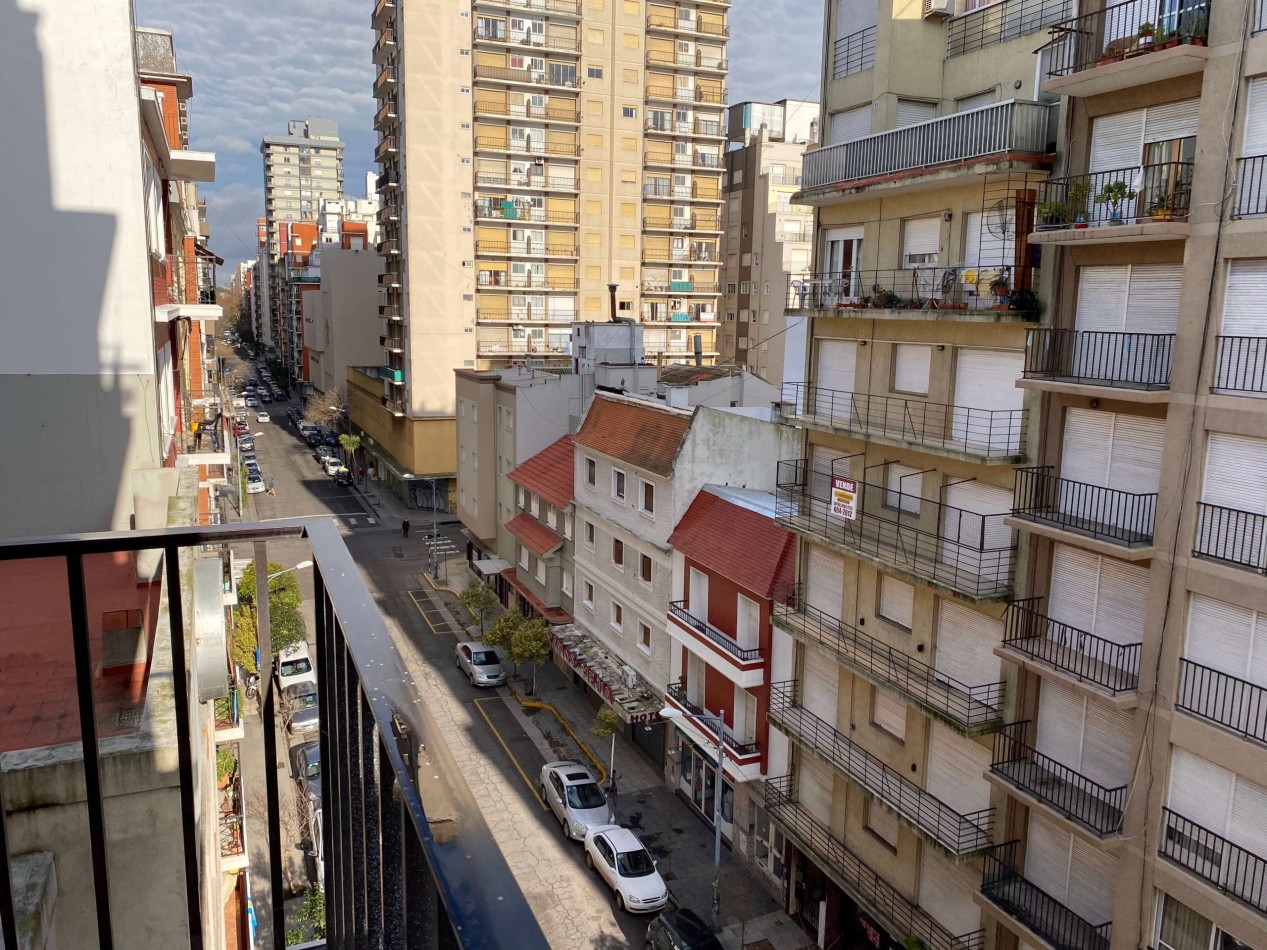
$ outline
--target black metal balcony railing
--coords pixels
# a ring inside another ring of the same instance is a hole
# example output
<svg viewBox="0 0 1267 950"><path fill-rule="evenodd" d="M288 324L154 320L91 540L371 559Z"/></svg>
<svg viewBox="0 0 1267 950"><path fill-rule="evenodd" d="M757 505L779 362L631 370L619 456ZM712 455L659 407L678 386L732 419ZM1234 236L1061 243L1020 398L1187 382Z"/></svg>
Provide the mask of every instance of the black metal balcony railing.
<svg viewBox="0 0 1267 950"><path fill-rule="evenodd" d="M1217 340L1216 362L1213 388L1218 391L1233 392L1267 393L1267 337L1219 336Z"/></svg>
<svg viewBox="0 0 1267 950"><path fill-rule="evenodd" d="M815 856L819 864L846 892L889 925L894 934L906 938L915 938L928 950L980 950L984 945L984 930L959 936L953 935L922 908L911 902L895 887L881 877L796 801L792 794L790 775L766 780L764 790L764 804L771 817L803 849Z"/></svg>
<svg viewBox="0 0 1267 950"><path fill-rule="evenodd" d="M833 78L838 79L864 70L874 66L876 47L876 27L872 26L835 40L833 48Z"/></svg>
<svg viewBox="0 0 1267 950"><path fill-rule="evenodd" d="M986 458L1013 458L1020 454L1026 435L1025 409L997 410L933 403L915 399L831 390L806 383L784 383L782 389L781 413L786 420L793 419L886 437L923 446L951 449Z"/></svg>
<svg viewBox="0 0 1267 950"><path fill-rule="evenodd" d="M1009 41L1038 31L1068 18L1073 9L1070 0L1004 0L1000 3L977 4L980 8L951 19L947 31L947 58L965 54L991 45Z"/></svg>
<svg viewBox="0 0 1267 950"><path fill-rule="evenodd" d="M685 684L680 680L669 685L666 691L669 696L694 716L716 718L716 714L712 713L689 700ZM723 745L736 756L749 756L755 754L760 750L757 742L740 742L730 733L723 730ZM716 723L705 722L695 723L699 727L711 733L716 729Z"/></svg>
<svg viewBox="0 0 1267 950"><path fill-rule="evenodd" d="M973 853L989 846L993 827L994 809L989 808L967 814L961 814L899 773L799 704L796 680L771 684L769 714L770 721L800 745L812 750L868 793L894 810L905 820L922 831L954 855Z"/></svg>
<svg viewBox="0 0 1267 950"><path fill-rule="evenodd" d="M812 606L805 599L803 585L798 584L777 593L773 609L773 622L797 637L829 648L848 666L873 682L893 686L916 703L937 711L965 728L985 727L1001 720L1005 686L1003 682L972 685L963 683L860 631L851 625Z"/></svg>
<svg viewBox="0 0 1267 950"><path fill-rule="evenodd" d="M205 909L199 822L196 795L198 697L191 686L208 666L187 639L186 608L194 600L190 567L197 554L237 543L253 544L259 569L268 561L269 542L307 542L311 550L323 772L323 843L327 938L330 946L362 945L375 936L387 947L547 947L537 921L439 732L419 713L414 683L336 525L324 518L282 520L263 526L190 527L0 541L0 564L47 560L65 573L68 652L74 652L73 692L58 697L69 705L81 735L89 878L75 896L96 919L99 947L120 946L121 916L128 912L127 888L165 872L177 877L189 934L178 945L201 948ZM94 683L91 580L94 560L142 553L160 554L162 590L155 644L169 664L170 705L144 710L169 722L177 750L178 804L155 821L168 821L183 842L170 871L163 857L145 854L146 866L128 866L125 851L107 849L107 794L102 785L106 721ZM265 803L257 837L267 831L275 940L282 946L284 912L281 777L276 769L264 769ZM6 946L20 947L10 860L0 860L0 933ZM265 675L260 700L264 721L275 721L277 692ZM439 785L424 801L418 787L419 756L426 756L428 781ZM263 729L263 762L278 761L277 733ZM259 620L262 650L269 655L267 611L262 601ZM0 844L8 840L6 810L0 801Z"/></svg>
<svg viewBox="0 0 1267 950"><path fill-rule="evenodd" d="M1040 185L1042 197L1040 208L1044 210L1037 224L1038 230L1062 229L1084 225L1109 225L1150 221L1186 220L1189 212L1193 166L1192 162L1166 162L1155 164L1129 167L1049 180Z"/></svg>
<svg viewBox="0 0 1267 950"><path fill-rule="evenodd" d="M1048 76L1055 77L1071 75L1107 62L1120 61L1123 57L1152 52L1196 38L1204 41L1207 34L1209 4L1200 0L1189 4L1167 8L1153 0L1127 0L1055 25L1052 32L1059 38L1048 50ZM1141 36L1141 27L1152 28L1148 35Z"/></svg>
<svg viewBox="0 0 1267 950"><path fill-rule="evenodd" d="M848 311L863 310L866 318L884 314L876 311L901 310L920 310L926 319L934 319L943 311L978 311L1007 312L1019 319L1031 318L1037 314L1038 301L1033 291L1038 275L1036 268L1017 269L995 264L963 264L952 267L931 266L912 269L892 269L810 272L789 275L785 305L788 310L829 310L843 317L858 316Z"/></svg>
<svg viewBox="0 0 1267 950"><path fill-rule="evenodd" d="M1071 382L1076 384L1127 388L1153 391L1169 389L1175 338L1175 333L1136 333L1055 329L1034 329L1029 332L1024 378Z"/></svg>
<svg viewBox="0 0 1267 950"><path fill-rule="evenodd" d="M729 29L725 23L691 17L681 16L675 17L652 14L647 17L647 29L688 32L712 36L729 36Z"/></svg>
<svg viewBox="0 0 1267 950"><path fill-rule="evenodd" d="M1050 945L1061 950L1109 950L1112 922L1093 925L1062 903L1025 878L1016 866L1016 842L1009 842L985 853L981 893L1002 910L1040 936Z"/></svg>
<svg viewBox="0 0 1267 950"><path fill-rule="evenodd" d="M566 176L553 173L549 176L536 172L518 172L506 175L484 172L479 172L476 176L476 183L478 187L496 188L501 187L575 191L578 187L578 179L574 176Z"/></svg>
<svg viewBox="0 0 1267 950"><path fill-rule="evenodd" d="M1003 525L1007 513L984 515L922 498L918 500L919 511L911 511L913 496L889 487L858 482L857 518L848 520L831 513L831 472L813 470L807 459L779 461L777 472L776 516L797 530L839 545L970 596L991 597L1005 595L1011 590L1016 546L1015 532Z"/></svg>
<svg viewBox="0 0 1267 950"><path fill-rule="evenodd" d="M550 142L546 140L522 141L509 138L501 138L489 136L478 136L475 140L475 150L497 151L531 155L546 155L566 157L577 157L580 153L580 146L575 143Z"/></svg>
<svg viewBox="0 0 1267 950"><path fill-rule="evenodd" d="M1137 643L1125 644L1115 642L1057 621L1040 612L1041 598L1030 598L1011 602L1007 608L1004 647L1018 651L1082 681L1093 684L1113 695L1137 689L1141 645Z"/></svg>
<svg viewBox="0 0 1267 950"><path fill-rule="evenodd" d="M1018 721L1004 726L994 733L994 740L991 771L1030 796L1042 802L1099 837L1108 837L1120 833L1128 785L1108 788L1077 771L1041 753L1024 741L1030 726L1029 721Z"/></svg>
<svg viewBox="0 0 1267 950"><path fill-rule="evenodd" d="M1246 217L1267 214L1267 155L1245 156L1237 160L1237 190L1234 217ZM1257 4L1259 18L1266 16L1267 5Z"/></svg>
<svg viewBox="0 0 1267 950"><path fill-rule="evenodd" d="M1267 574L1267 515L1198 502L1198 521L1194 549L1195 556L1217 560Z"/></svg>
<svg viewBox="0 0 1267 950"><path fill-rule="evenodd" d="M1013 100L867 136L857 140L807 151L803 160L803 173L806 189L837 185L918 169L933 169L937 166L1013 152L1037 156L1048 154L1051 137L1049 130L1050 106L1041 103Z"/></svg>
<svg viewBox="0 0 1267 950"><path fill-rule="evenodd" d="M1163 809L1164 825L1159 854L1187 869L1222 892L1263 913L1267 913L1267 859L1190 820L1167 807Z"/></svg>
<svg viewBox="0 0 1267 950"><path fill-rule="evenodd" d="M1267 744L1267 687L1241 679L1187 659L1180 659L1179 691L1174 705L1180 709L1229 729L1244 738Z"/></svg>
<svg viewBox="0 0 1267 950"><path fill-rule="evenodd" d="M761 659L761 652L759 648L742 648L737 641L706 621L699 619L688 611L686 601L676 601L669 604L669 613L706 639L720 647L740 662L753 662Z"/></svg>
<svg viewBox="0 0 1267 950"><path fill-rule="evenodd" d="M1152 544L1157 498L1157 493L1132 493L1058 477L1051 466L1017 469L1015 475L1014 516L1128 547L1146 547Z"/></svg>

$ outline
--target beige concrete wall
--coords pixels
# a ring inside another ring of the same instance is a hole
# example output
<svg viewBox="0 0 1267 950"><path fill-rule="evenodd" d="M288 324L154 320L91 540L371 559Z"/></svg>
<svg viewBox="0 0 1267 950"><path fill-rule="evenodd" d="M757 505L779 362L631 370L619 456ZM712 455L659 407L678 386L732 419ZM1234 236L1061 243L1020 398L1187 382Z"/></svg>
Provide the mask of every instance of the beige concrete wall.
<svg viewBox="0 0 1267 950"><path fill-rule="evenodd" d="M498 514L498 502L503 490L499 487L498 464L496 445L496 400L495 377L481 379L469 372L458 372L456 376L456 396L458 411L456 422L457 460L457 511L462 523L479 539L492 539L501 532Z"/></svg>

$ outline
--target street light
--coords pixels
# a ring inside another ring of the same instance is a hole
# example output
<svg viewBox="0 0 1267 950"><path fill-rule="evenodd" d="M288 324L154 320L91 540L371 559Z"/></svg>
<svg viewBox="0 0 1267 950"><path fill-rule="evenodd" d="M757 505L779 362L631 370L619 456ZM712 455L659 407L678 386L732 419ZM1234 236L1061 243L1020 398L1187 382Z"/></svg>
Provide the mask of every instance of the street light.
<svg viewBox="0 0 1267 950"><path fill-rule="evenodd" d="M312 567L314 563L312 560L304 560L291 567L278 572L267 575L266 581L270 581L275 578L291 572L306 569Z"/></svg>
<svg viewBox="0 0 1267 950"><path fill-rule="evenodd" d="M716 726L717 762L717 773L714 790L714 815L715 839L714 872L712 899L712 924L714 933L721 933L721 891L720 882L722 801L724 786L724 745L723 734L724 720L719 716L711 716L700 714L690 714L667 704L660 711L660 717L666 720L689 719L712 723Z"/></svg>

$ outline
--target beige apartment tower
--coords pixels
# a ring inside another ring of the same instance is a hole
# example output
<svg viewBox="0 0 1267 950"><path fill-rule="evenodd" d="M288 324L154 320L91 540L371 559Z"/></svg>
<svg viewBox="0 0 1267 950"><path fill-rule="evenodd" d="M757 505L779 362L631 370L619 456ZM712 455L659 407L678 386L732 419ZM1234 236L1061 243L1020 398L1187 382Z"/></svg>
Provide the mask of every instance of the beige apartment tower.
<svg viewBox="0 0 1267 950"><path fill-rule="evenodd" d="M443 8L382 0L374 7L379 182L383 207L383 364L352 372L353 418L410 475L453 475L453 369L499 369L530 360L545 365L570 366L570 322L610 319L610 284L615 284L616 316L644 321L646 352L662 360L687 360L698 348L709 363L716 357L722 154L729 1L703 0L678 4L568 0L467 0Z"/></svg>

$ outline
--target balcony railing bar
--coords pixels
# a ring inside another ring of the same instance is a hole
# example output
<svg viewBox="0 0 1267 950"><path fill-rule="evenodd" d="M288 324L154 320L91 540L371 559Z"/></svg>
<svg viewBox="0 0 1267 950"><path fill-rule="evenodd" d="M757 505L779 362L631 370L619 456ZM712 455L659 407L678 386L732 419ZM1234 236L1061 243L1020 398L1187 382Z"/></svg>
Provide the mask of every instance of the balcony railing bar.
<svg viewBox="0 0 1267 950"><path fill-rule="evenodd" d="M1216 362L1213 389L1217 391L1247 393L1267 393L1267 337L1219 336L1217 340Z"/></svg>
<svg viewBox="0 0 1267 950"><path fill-rule="evenodd" d="M1057 229L1094 225L1118 225L1129 222L1186 220L1189 212L1193 166L1192 162L1165 162L1102 171L1089 174L1049 180L1041 184L1042 206L1047 206L1046 213L1037 224L1038 230ZM1125 195L1120 201L1100 200L1109 187L1123 185Z"/></svg>
<svg viewBox="0 0 1267 950"><path fill-rule="evenodd" d="M835 41L833 49L833 78L837 79L874 67L876 46L876 26L872 26L843 37Z"/></svg>
<svg viewBox="0 0 1267 950"><path fill-rule="evenodd" d="M909 780L802 706L797 701L798 684L794 680L771 684L769 714L770 720L795 740L815 751L871 795L884 802L906 820L926 833L953 854L969 854L989 846L995 809L989 808L967 814L961 814Z"/></svg>
<svg viewBox="0 0 1267 950"><path fill-rule="evenodd" d="M1057 39L1048 49L1048 76L1055 77L1072 75L1100 64L1158 50L1170 40L1187 42L1195 38L1206 39L1209 5L1199 0L1181 7L1160 7L1152 0L1127 0L1055 25L1052 30ZM1148 36L1140 36L1140 27L1146 24L1154 29Z"/></svg>
<svg viewBox="0 0 1267 950"><path fill-rule="evenodd" d="M1198 522L1193 554L1200 557L1221 561L1267 574L1267 515L1235 509L1203 502L1198 502Z"/></svg>
<svg viewBox="0 0 1267 950"><path fill-rule="evenodd" d="M1002 0L1004 2L979 4L980 8L953 18L950 22L947 34L947 58L965 54L991 45L1009 41L1038 31L1068 18L1073 9L1069 0Z"/></svg>
<svg viewBox="0 0 1267 950"><path fill-rule="evenodd" d="M815 854L844 890L890 924L899 934L916 939L928 950L980 950L984 945L984 930L958 936L953 935L922 908L912 903L849 849L792 797L790 775L765 781L764 802L773 819L807 850Z"/></svg>
<svg viewBox="0 0 1267 950"><path fill-rule="evenodd" d="M995 732L991 771L1097 836L1106 837L1120 833L1127 788L1126 784L1110 789L1036 750L1024 741L1030 726L1029 721L1018 721L1004 726Z"/></svg>
<svg viewBox="0 0 1267 950"><path fill-rule="evenodd" d="M740 662L751 662L761 659L761 652L759 648L744 648L734 639L711 624L696 617L688 611L686 601L670 602L669 609L670 614L711 642L719 646Z"/></svg>
<svg viewBox="0 0 1267 950"><path fill-rule="evenodd" d="M1158 493L1133 493L1057 477L1050 466L1017 469L1015 477L1014 515L1036 522L1049 524L1066 530L1129 547L1146 547L1152 543Z"/></svg>
<svg viewBox="0 0 1267 950"><path fill-rule="evenodd" d="M538 85L555 86L571 89L576 89L580 87L579 79L574 77L570 78L562 74L553 74L549 71L536 72L528 69L514 69L506 67L479 65L474 66L474 78Z"/></svg>
<svg viewBox="0 0 1267 950"><path fill-rule="evenodd" d="M1065 950L1110 950L1112 921L1093 925L1023 876L1016 868L1016 842L1009 842L985 853L982 892L990 901L1039 935L1051 946Z"/></svg>
<svg viewBox="0 0 1267 950"><path fill-rule="evenodd" d="M920 310L929 319L935 319L943 311L1006 311L1021 319L1035 315L1038 309L1038 301L1033 291L1038 275L1036 268L1016 268L987 263L979 264L963 263L950 267L932 266L920 268L807 272L789 275L785 305L788 310L818 310L837 311L839 316L850 317L856 315L844 311L863 310L869 315L883 310Z"/></svg>
<svg viewBox="0 0 1267 950"><path fill-rule="evenodd" d="M1163 832L1159 852L1162 856L1187 869L1216 888L1261 913L1267 913L1267 859L1242 847L1165 806Z"/></svg>
<svg viewBox="0 0 1267 950"><path fill-rule="evenodd" d="M1180 661L1179 691L1175 703L1176 707L1231 730L1241 737L1267 744L1267 687L1235 677L1185 658Z"/></svg>
<svg viewBox="0 0 1267 950"><path fill-rule="evenodd" d="M798 584L776 594L773 612L775 622L834 651L848 664L872 680L894 686L917 701L940 711L961 725L972 727L997 722L1001 717L1005 685L1001 682L970 686L944 674L807 603L802 585Z"/></svg>
<svg viewBox="0 0 1267 950"><path fill-rule="evenodd" d="M1244 156L1237 160L1236 201L1233 216L1237 218L1267 214L1267 155ZM1267 4L1256 3L1257 17L1260 22L1258 30L1267 29Z"/></svg>
<svg viewBox="0 0 1267 950"><path fill-rule="evenodd" d="M693 715L699 717L711 717L715 719L716 715L689 700L686 686L681 680L669 685L666 691L677 703ZM733 735L723 728L722 737L724 746L732 751L733 755L741 757L752 755L760 750L757 742L741 742ZM696 722L696 726L712 735L716 732L716 723Z"/></svg>
<svg viewBox="0 0 1267 950"><path fill-rule="evenodd" d="M1030 598L1011 602L1007 612L1004 646L1041 661L1082 681L1091 683L1114 695L1135 690L1137 686L1141 643L1126 644L1118 643L1060 622L1044 615L1038 608L1042 598Z"/></svg>
<svg viewBox="0 0 1267 950"><path fill-rule="evenodd" d="M1080 384L1156 391L1169 389L1175 338L1175 333L1137 333L1051 329L1030 330L1024 373L1026 378L1069 381Z"/></svg>
<svg viewBox="0 0 1267 950"><path fill-rule="evenodd" d="M814 423L883 436L916 444L952 449L987 458L1010 458L1019 455L1026 436L1026 410L991 410L927 402L922 400L824 389L807 383L785 383L782 388L781 413L786 420L803 419Z"/></svg>

